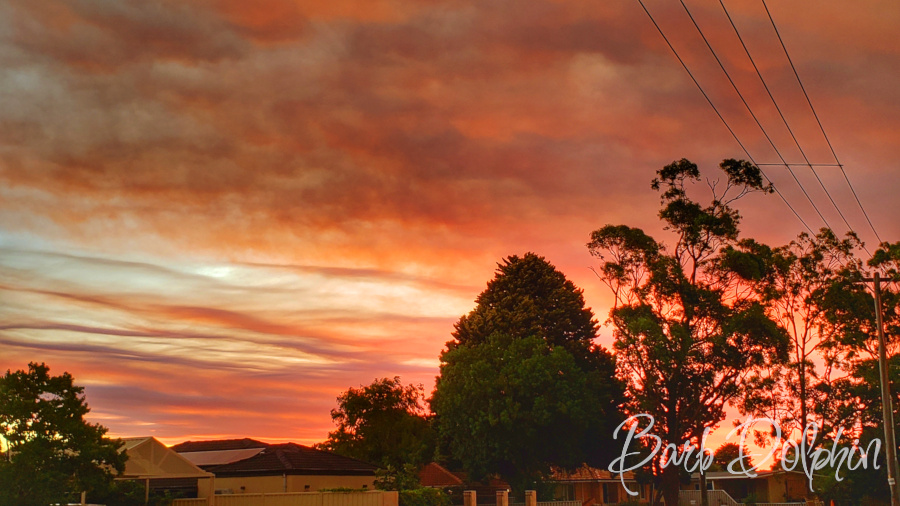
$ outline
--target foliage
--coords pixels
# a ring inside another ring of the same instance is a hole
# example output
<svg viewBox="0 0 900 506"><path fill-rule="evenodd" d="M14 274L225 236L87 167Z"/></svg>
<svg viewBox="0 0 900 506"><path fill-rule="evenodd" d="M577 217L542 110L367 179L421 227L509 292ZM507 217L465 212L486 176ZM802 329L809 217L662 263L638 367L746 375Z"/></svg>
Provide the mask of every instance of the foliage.
<svg viewBox="0 0 900 506"><path fill-rule="evenodd" d="M742 501L742 503L748 506L756 506L756 505L759 501L759 499L755 493L749 493Z"/></svg>
<svg viewBox="0 0 900 506"><path fill-rule="evenodd" d="M500 264L495 277L477 299L477 307L458 321L454 337L441 356L441 370L431 404L436 416L438 430L450 453L476 481L497 472L519 491L538 482L552 464L574 468L585 462L595 465L605 465L614 450L601 443L620 421L621 384L614 378L614 361L608 352L593 343L597 326L578 289L542 257L529 252L524 257L510 256Z"/></svg>
<svg viewBox="0 0 900 506"><path fill-rule="evenodd" d="M487 284L487 288L475 299L476 307L456 323L452 335L455 339L449 346L472 346L483 343L494 333L517 337L537 336L546 341L549 346L563 346L580 362L593 363L599 360L608 360L608 356L599 353L593 342L598 330L598 325L591 310L585 306L582 292L549 262L534 253L526 253L523 257L511 256L499 264L495 277Z"/></svg>
<svg viewBox="0 0 900 506"><path fill-rule="evenodd" d="M439 489L423 487L407 489L399 491L399 506L451 506L451 499L445 492Z"/></svg>
<svg viewBox="0 0 900 506"><path fill-rule="evenodd" d="M403 385L399 377L377 379L367 386L349 389L337 398L338 407L330 412L337 427L318 448L380 465L401 468L406 464L420 465L430 460L434 452L434 435L430 421L425 415L423 386Z"/></svg>
<svg viewBox="0 0 900 506"><path fill-rule="evenodd" d="M107 428L83 420L89 410L83 395L83 388L73 384L73 377L67 373L52 377L46 364L30 363L27 371L7 372L0 380L0 432L9 446L8 460L0 461L0 504L45 506L52 503L64 503L82 491L106 490L115 474L122 472L127 455L118 451L122 444L121 440L111 440L105 436Z"/></svg>
<svg viewBox="0 0 900 506"><path fill-rule="evenodd" d="M794 430L801 431L810 422L815 421L821 429L826 430L826 421L816 407L827 402L828 392L827 386L832 378L835 360L829 360L827 350L831 337L827 330L827 320L824 298L834 283L841 279L845 267L856 262L853 251L861 243L851 232L845 239L838 239L830 229L824 229L814 237L804 233L788 245L773 249L755 243L746 247L756 256L762 259L758 282L753 286L758 296L767 306L769 316L786 330L789 341L789 360L783 364L776 364L751 376L739 406L744 413L770 417L778 422L786 435ZM823 369L818 368L815 358L825 358Z"/></svg>
<svg viewBox="0 0 900 506"><path fill-rule="evenodd" d="M418 488L420 485L416 466L409 464L405 464L402 468L396 469L391 464L384 468L376 470L375 477L375 488L382 490L409 490Z"/></svg>
<svg viewBox="0 0 900 506"><path fill-rule="evenodd" d="M593 232L587 248L603 261L596 274L610 287L616 302L610 314L621 377L626 380L629 411L652 414L659 425L653 430L666 442L677 446L689 439L699 441L705 428L724 420L726 405L740 396L749 375L787 361L787 337L783 329L769 317L765 304L755 295L769 267L756 242L739 240L740 215L730 204L751 192L771 193L771 186L764 184L758 168L745 161L725 160L719 165L727 179L721 190L718 181L708 181L713 196L709 205L702 205L688 198L688 185L701 181L698 167L684 158L659 170L651 188L661 192L660 217L675 240L670 248L635 227L608 225ZM670 465L662 472L666 505L678 503L678 469Z"/></svg>
<svg viewBox="0 0 900 506"><path fill-rule="evenodd" d="M751 468L753 465L751 455L746 445L742 448L736 443L725 443L715 450L713 458L713 466L711 469L717 471L727 471L730 464L740 457L743 463L743 468ZM734 468L739 470L741 467L740 463L735 463Z"/></svg>

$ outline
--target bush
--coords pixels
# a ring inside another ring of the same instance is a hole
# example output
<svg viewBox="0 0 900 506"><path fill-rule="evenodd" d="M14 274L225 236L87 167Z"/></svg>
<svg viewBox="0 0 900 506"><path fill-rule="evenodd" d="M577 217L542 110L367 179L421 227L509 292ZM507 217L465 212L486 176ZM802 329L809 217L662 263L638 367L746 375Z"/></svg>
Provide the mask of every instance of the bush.
<svg viewBox="0 0 900 506"><path fill-rule="evenodd" d="M451 502L450 497L440 489L422 487L413 489L399 491L399 506L450 506Z"/></svg>

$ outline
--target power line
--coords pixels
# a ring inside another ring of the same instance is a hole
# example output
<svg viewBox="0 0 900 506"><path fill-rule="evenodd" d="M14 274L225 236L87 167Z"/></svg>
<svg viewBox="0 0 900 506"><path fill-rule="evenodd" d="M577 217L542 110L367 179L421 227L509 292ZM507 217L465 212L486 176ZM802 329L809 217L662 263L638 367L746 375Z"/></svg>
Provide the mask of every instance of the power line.
<svg viewBox="0 0 900 506"><path fill-rule="evenodd" d="M750 161L759 168L752 156L712 101L676 50L650 12L645 5L642 0L637 0L668 46L716 114ZM760 172L772 186L775 192L810 233L815 237L815 233L784 196L760 167Z"/></svg>
<svg viewBox="0 0 900 506"><path fill-rule="evenodd" d="M679 0L682 6L709 50L725 75L740 99L772 148L783 163L805 196L827 228L833 230L828 222L798 178L790 165L787 165L786 161L761 123L746 100L703 32L683 0Z"/></svg>
<svg viewBox="0 0 900 506"><path fill-rule="evenodd" d="M803 158L841 218L849 230L852 232L853 228L837 204L807 156L800 143L789 124L764 78L762 74L725 5L723 0L719 0L721 6L756 73L776 110ZM871 256L871 253L863 243L862 248ZM838 161L837 166L843 168ZM790 164L786 164L790 169Z"/></svg>
<svg viewBox="0 0 900 506"><path fill-rule="evenodd" d="M883 242L880 236L876 230L858 195L838 158L833 146L828 137L818 115L804 86L797 70L791 58L765 0L761 0L767 15L790 65L807 102L832 154L842 173L868 223L880 244Z"/></svg>
<svg viewBox="0 0 900 506"><path fill-rule="evenodd" d="M777 166L781 167L788 166L807 166L811 164L804 162L802 163L798 162L796 163L763 163L757 164L763 166ZM811 165L818 167L839 167L842 165L836 164L825 164L817 163Z"/></svg>

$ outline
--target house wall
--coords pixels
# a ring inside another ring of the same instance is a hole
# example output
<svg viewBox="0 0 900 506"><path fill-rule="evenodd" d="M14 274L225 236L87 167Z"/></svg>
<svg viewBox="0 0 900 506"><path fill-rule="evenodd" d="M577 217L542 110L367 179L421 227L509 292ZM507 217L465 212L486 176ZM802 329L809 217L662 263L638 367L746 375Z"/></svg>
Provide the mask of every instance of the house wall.
<svg viewBox="0 0 900 506"><path fill-rule="evenodd" d="M340 476L318 475L279 475L277 476L221 477L215 478L215 490L231 490L233 494L251 493L311 492L323 489L342 488L360 489L365 488L374 490L374 476Z"/></svg>
<svg viewBox="0 0 900 506"><path fill-rule="evenodd" d="M628 482L628 489L639 492L639 496L630 496L621 482L615 482L580 482L557 485L556 498L563 500L577 500L585 504L592 500L594 504L611 504L635 501L642 502L648 500L650 485L640 485L635 482Z"/></svg>
<svg viewBox="0 0 900 506"><path fill-rule="evenodd" d="M197 484L198 494L197 494L199 498L207 498L214 494L214 490L213 487L215 486L213 478L203 478L198 480Z"/></svg>
<svg viewBox="0 0 900 506"><path fill-rule="evenodd" d="M793 474L780 474L772 480L777 482L776 495L770 495L770 497L774 497L773 501L804 500L813 498L814 494L809 490L807 478L803 475ZM770 487L770 491L774 490Z"/></svg>

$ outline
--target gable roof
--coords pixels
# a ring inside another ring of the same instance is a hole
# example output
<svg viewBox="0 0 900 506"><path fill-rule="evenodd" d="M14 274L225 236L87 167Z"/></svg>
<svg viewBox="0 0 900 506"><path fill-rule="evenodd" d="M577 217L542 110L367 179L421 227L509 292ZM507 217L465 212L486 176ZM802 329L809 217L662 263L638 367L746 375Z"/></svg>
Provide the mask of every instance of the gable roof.
<svg viewBox="0 0 900 506"><path fill-rule="evenodd" d="M355 459L293 443L269 444L250 439L188 442L173 446L181 455L205 470L213 473L218 476L235 476L281 474L306 475L350 475L373 476L377 466Z"/></svg>
<svg viewBox="0 0 900 506"><path fill-rule="evenodd" d="M452 487L465 487L469 489L475 490L479 493L485 493L492 494L495 490L510 489L510 485L502 479L497 477L490 477L485 481L480 482L470 480L466 472L460 471L450 471L436 462L431 462L422 468L419 472L419 476L420 484L425 487L441 488Z"/></svg>
<svg viewBox="0 0 900 506"><path fill-rule="evenodd" d="M619 475L611 473L610 471L591 467L585 464L574 470L567 470L562 468L554 467L551 470L551 474L550 481L557 482L610 482L619 480ZM633 472L629 471L624 473L624 480L634 480Z"/></svg>
<svg viewBox="0 0 900 506"><path fill-rule="evenodd" d="M125 470L119 478L136 479L189 478L211 477L210 473L201 469L180 455L164 445L153 437L137 437L135 438L123 438L124 444L121 451L125 452L128 456L125 466Z"/></svg>
<svg viewBox="0 0 900 506"><path fill-rule="evenodd" d="M447 487L460 486L464 485L464 475L461 473L452 473L442 466L433 461L422 468L418 474L421 485L427 487Z"/></svg>

